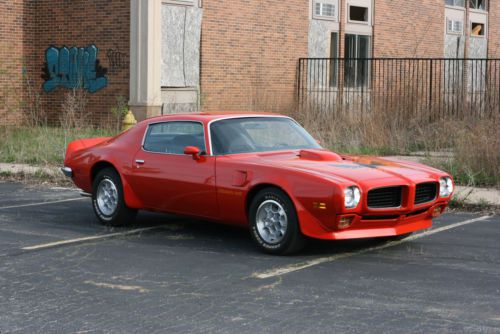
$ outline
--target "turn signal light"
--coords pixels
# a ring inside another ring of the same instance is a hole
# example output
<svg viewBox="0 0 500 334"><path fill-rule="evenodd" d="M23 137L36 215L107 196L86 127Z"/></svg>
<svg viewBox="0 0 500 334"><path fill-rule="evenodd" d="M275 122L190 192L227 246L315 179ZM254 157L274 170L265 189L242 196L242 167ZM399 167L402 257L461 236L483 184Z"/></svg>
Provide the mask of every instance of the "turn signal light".
<svg viewBox="0 0 500 334"><path fill-rule="evenodd" d="M354 218L353 216L349 216L345 217L341 217L338 223L338 228L341 229L345 229L349 227L352 223Z"/></svg>

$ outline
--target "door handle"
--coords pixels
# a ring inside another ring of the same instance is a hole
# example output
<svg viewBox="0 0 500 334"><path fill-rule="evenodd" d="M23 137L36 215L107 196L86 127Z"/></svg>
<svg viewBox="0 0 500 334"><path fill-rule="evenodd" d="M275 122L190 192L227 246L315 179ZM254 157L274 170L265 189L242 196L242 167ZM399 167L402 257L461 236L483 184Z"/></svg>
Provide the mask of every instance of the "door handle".
<svg viewBox="0 0 500 334"><path fill-rule="evenodd" d="M142 165L146 162L143 160L138 159L134 161L136 162L136 164Z"/></svg>

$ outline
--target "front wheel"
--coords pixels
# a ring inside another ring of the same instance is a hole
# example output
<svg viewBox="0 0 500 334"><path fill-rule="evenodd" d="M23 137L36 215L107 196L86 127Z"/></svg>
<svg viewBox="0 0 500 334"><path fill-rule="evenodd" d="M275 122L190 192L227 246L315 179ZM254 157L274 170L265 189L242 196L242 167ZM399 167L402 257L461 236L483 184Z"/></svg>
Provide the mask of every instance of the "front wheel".
<svg viewBox="0 0 500 334"><path fill-rule="evenodd" d="M306 240L300 230L298 219L293 203L287 195L281 190L274 188L265 188L256 194L251 203L249 210L249 224L252 237L262 250L268 253L275 254L288 254L296 252L303 248Z"/></svg>
<svg viewBox="0 0 500 334"><path fill-rule="evenodd" d="M120 226L133 221L138 211L127 207L124 200L123 188L119 174L113 168L107 168L100 171L95 178L93 182L92 202L94 211L96 215L103 224L114 226Z"/></svg>

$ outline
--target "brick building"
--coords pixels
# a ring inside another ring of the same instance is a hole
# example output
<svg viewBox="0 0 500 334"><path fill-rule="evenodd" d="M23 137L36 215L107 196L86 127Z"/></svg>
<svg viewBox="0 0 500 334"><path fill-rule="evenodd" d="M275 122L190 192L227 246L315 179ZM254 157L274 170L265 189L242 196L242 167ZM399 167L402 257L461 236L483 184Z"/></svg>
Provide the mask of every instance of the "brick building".
<svg viewBox="0 0 500 334"><path fill-rule="evenodd" d="M361 58L380 57L491 58L500 57L500 2L484 0L426 0L418 1L384 0L294 0L283 1L212 0L0 0L0 123L17 123L21 118L19 111L34 91L40 93L41 104L53 121L57 119L65 93L71 88L83 86L87 93L88 102L87 109L95 122L107 121L118 96L124 96L139 119L163 113L198 110L272 110L285 112L293 107L296 97L298 59L305 57ZM353 76L363 76L363 72L353 68Z"/></svg>

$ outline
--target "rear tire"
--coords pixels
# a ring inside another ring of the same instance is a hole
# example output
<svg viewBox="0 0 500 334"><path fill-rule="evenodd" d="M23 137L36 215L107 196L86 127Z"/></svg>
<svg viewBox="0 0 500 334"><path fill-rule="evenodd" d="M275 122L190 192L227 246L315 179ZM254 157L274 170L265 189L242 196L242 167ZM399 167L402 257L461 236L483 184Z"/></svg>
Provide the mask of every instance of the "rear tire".
<svg viewBox="0 0 500 334"><path fill-rule="evenodd" d="M94 212L102 224L113 226L120 226L132 222L137 214L137 210L129 208L125 204L122 184L119 174L112 168L105 168L98 173L93 182L92 201Z"/></svg>
<svg viewBox="0 0 500 334"><path fill-rule="evenodd" d="M286 193L276 188L269 187L259 191L253 199L249 209L249 224L252 237L262 251L267 253L279 255L290 254L300 250L306 245L306 239L301 233L298 219L294 205Z"/></svg>

